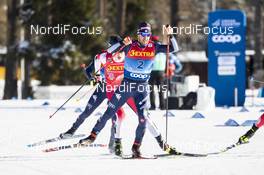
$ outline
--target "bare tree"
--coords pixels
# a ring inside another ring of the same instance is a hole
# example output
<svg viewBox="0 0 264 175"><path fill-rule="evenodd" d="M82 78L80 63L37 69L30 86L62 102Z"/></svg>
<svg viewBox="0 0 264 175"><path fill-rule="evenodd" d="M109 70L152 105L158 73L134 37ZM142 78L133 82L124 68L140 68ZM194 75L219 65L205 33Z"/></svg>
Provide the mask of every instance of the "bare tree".
<svg viewBox="0 0 264 175"><path fill-rule="evenodd" d="M258 71L262 69L263 68L262 57L262 53L261 53L263 41L262 28L262 10L263 0L255 0L253 1L255 8L255 12L254 31L255 29L254 33L255 47L254 45L255 55L255 66L254 64L255 71Z"/></svg>
<svg viewBox="0 0 264 175"><path fill-rule="evenodd" d="M22 99L26 99L33 96L32 91L30 73L31 65L31 61L30 54L28 53L23 57L21 58L21 62L24 64L21 64L21 71L22 72L23 69L23 74L21 73L21 77L22 87ZM28 15L24 15L24 19L22 16L21 18L24 22L24 26L20 26L25 28L21 29L23 28L20 29L23 30L22 35L25 35L20 37L24 38L22 39L24 40L30 44L31 42L31 38L29 20L30 22L31 15L27 14ZM31 0L24 0L24 4L20 4L26 8L23 10L28 11L32 11L32 4ZM20 15L21 17L21 14ZM29 48L28 49L29 51Z"/></svg>
<svg viewBox="0 0 264 175"><path fill-rule="evenodd" d="M178 14L179 16L178 10L179 12L179 1L177 0L172 0L170 1L171 13L171 25L174 26L178 26L179 19Z"/></svg>
<svg viewBox="0 0 264 175"><path fill-rule="evenodd" d="M106 4L107 0L98 0L96 1L97 11L99 15L98 15L101 20L103 20L105 18L106 14Z"/></svg>
<svg viewBox="0 0 264 175"><path fill-rule="evenodd" d="M116 23L116 31L118 34L123 35L125 31L125 25L126 9L126 5L127 1L125 0L117 0L117 12L118 14L116 20L117 18Z"/></svg>
<svg viewBox="0 0 264 175"><path fill-rule="evenodd" d="M0 46L2 46L6 45L6 30L7 32L6 26L7 21L6 17L7 19L6 12L6 2L7 4L6 0L2 0L4 1L0 1Z"/></svg>
<svg viewBox="0 0 264 175"><path fill-rule="evenodd" d="M11 0L7 1L8 6L7 15L7 25L8 23L7 30L7 55L5 63L6 72L5 76L5 80L4 95L3 99L10 99L13 97L17 97L17 59L15 51L15 47L17 39L16 32L17 34L16 18L17 20L17 0Z"/></svg>

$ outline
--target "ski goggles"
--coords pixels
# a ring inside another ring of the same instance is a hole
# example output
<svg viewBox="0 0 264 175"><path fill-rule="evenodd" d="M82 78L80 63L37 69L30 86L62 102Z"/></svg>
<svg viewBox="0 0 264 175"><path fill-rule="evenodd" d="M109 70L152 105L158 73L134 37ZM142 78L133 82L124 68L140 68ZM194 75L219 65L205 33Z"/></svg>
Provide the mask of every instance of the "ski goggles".
<svg viewBox="0 0 264 175"><path fill-rule="evenodd" d="M139 35L141 35L143 37L150 37L151 35L151 33L139 33Z"/></svg>

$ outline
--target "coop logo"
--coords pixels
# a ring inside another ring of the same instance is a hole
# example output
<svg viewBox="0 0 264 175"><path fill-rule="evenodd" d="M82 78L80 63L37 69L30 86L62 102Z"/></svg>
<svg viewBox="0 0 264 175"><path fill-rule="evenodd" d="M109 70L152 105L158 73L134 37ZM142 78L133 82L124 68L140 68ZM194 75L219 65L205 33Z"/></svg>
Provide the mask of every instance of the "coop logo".
<svg viewBox="0 0 264 175"><path fill-rule="evenodd" d="M146 79L148 76L148 75L143 74L131 73L130 72L130 76L134 78Z"/></svg>
<svg viewBox="0 0 264 175"><path fill-rule="evenodd" d="M224 42L229 43L235 44L241 41L241 36L237 34L235 35L213 35L212 37L212 41L215 43L226 43Z"/></svg>

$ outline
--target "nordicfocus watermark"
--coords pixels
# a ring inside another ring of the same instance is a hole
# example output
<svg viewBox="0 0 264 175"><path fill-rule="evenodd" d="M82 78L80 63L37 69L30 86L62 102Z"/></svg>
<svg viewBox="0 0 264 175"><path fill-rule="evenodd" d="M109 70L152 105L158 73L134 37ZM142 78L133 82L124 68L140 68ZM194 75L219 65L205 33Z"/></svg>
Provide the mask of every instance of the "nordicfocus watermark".
<svg viewBox="0 0 264 175"><path fill-rule="evenodd" d="M212 27L203 27L202 25L194 24L190 24L189 26L173 27L172 28L172 34L179 35L189 35L202 34L207 35L212 34L212 42L217 43L230 43L235 44L241 41L242 37L238 34L234 34L234 27L232 26L226 26L228 25L222 26L216 25ZM163 25L162 30L163 34L165 33L166 27L167 26Z"/></svg>
<svg viewBox="0 0 264 175"><path fill-rule="evenodd" d="M119 92L135 92L133 91L142 92L151 92L152 88L152 85L147 84L149 83L143 84L139 84L132 82L126 83L128 82L124 82L119 85L115 85L107 84L103 83L98 86L97 86L96 90L102 92L113 92L117 90L117 88ZM158 86L157 91L160 92L166 92L167 88L167 85L160 85L162 86Z"/></svg>
<svg viewBox="0 0 264 175"><path fill-rule="evenodd" d="M172 26L173 34L180 35L184 34L187 35L203 34L207 35L211 34L216 35L230 35L234 34L234 28L230 26L222 27L217 26L211 27L204 27L203 25L195 24L191 24L188 26L182 26L178 27ZM166 25L163 25L162 28L162 33L164 34L166 29Z"/></svg>
<svg viewBox="0 0 264 175"><path fill-rule="evenodd" d="M90 27L84 26L73 26L69 24L58 24L55 26L46 26L34 25L30 25L30 34L43 35L63 35L67 34L78 35L98 35L102 34L103 30L104 29L100 26L88 26Z"/></svg>

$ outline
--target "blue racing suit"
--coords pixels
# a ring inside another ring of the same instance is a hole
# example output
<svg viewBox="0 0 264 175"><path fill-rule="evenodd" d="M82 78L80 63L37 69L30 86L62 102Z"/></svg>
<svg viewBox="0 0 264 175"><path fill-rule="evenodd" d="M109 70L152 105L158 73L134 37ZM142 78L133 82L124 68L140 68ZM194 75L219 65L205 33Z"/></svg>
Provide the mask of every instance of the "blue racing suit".
<svg viewBox="0 0 264 175"><path fill-rule="evenodd" d="M155 43L151 41L145 46L141 45L137 40L131 43L133 44L128 45L123 48L121 43L116 44L107 49L108 53L113 53L120 50L125 52L124 75L124 79L119 87L118 87L108 105L107 109L101 118L97 120L96 124L92 130L92 133L97 135L104 127L106 123L116 112L127 100L128 98L133 97L137 107L139 123L136 130L136 135L134 143L140 145L144 136L146 125L146 115L145 110L149 107L148 102L149 95L148 80L150 76L152 69L155 55L160 52L166 53L167 49L167 45L163 45L159 43ZM170 41L171 43L170 52L174 52L178 51L178 46L175 38L171 37Z"/></svg>

